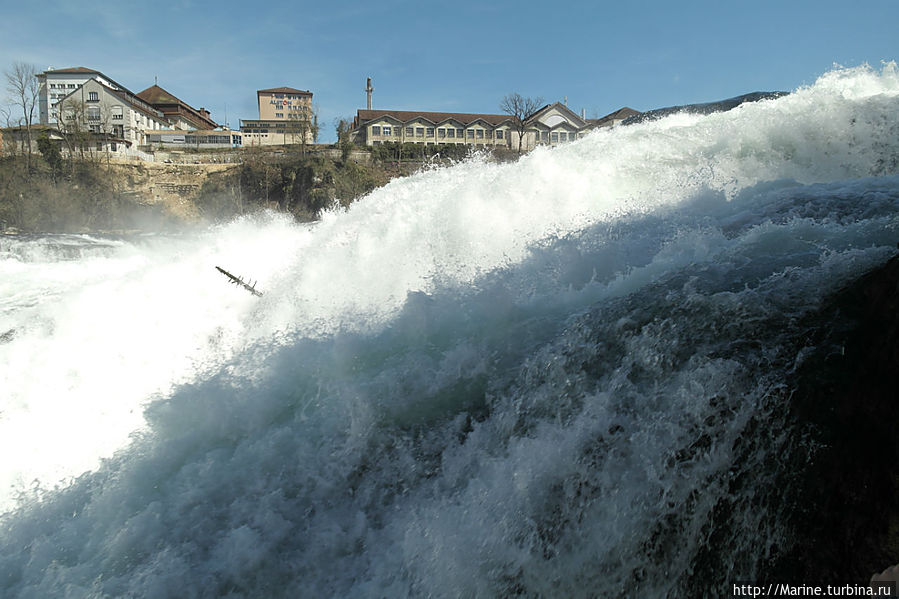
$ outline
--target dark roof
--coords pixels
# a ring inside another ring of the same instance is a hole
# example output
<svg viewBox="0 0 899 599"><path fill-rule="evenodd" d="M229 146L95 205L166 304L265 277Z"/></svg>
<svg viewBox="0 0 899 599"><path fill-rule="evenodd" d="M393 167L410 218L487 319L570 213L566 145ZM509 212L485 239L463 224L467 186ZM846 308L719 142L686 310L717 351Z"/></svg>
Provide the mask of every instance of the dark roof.
<svg viewBox="0 0 899 599"><path fill-rule="evenodd" d="M312 96L313 95L310 91L306 90L301 90L289 87L281 87L277 88L273 88L269 89L257 90L257 94L260 93L286 93L306 95Z"/></svg>
<svg viewBox="0 0 899 599"><path fill-rule="evenodd" d="M598 119L592 120L590 122L595 125L600 126L615 120L622 120L642 114L640 112L628 107L623 107L615 111Z"/></svg>
<svg viewBox="0 0 899 599"><path fill-rule="evenodd" d="M366 122L387 116L391 117L403 123L421 118L436 124L451 119L466 124L472 123L478 120L482 120L492 125L497 125L510 119L510 115L504 114L500 115L492 114L455 113L411 111L387 110L365 110L359 109L357 113L355 125L357 127Z"/></svg>
<svg viewBox="0 0 899 599"><path fill-rule="evenodd" d="M117 87L131 94L134 94L124 86L101 72L96 70L83 67L71 67L69 68L48 70L40 74L42 75L53 74L70 74L93 75L99 75Z"/></svg>
<svg viewBox="0 0 899 599"><path fill-rule="evenodd" d="M44 71L44 73L58 73L63 74L67 73L80 74L103 74L96 70L83 67L69 67L71 68L55 69Z"/></svg>
<svg viewBox="0 0 899 599"><path fill-rule="evenodd" d="M573 111L564 104L560 102L553 102L555 103L545 105L526 117L524 121L530 122L540 117L543 113L548 111L553 108L555 108L563 112L567 112L570 116L578 122L583 123L581 126L586 125L586 121L579 115Z"/></svg>
<svg viewBox="0 0 899 599"><path fill-rule="evenodd" d="M162 88L157 85L154 85L135 95L168 116L170 114L180 114L185 115L183 111L178 110L178 106L182 108L187 112L189 116L200 122L194 123L206 127L215 128L219 125L200 112Z"/></svg>
<svg viewBox="0 0 899 599"><path fill-rule="evenodd" d="M151 104L183 104L182 101L157 85L154 85L136 94L136 95L145 101Z"/></svg>

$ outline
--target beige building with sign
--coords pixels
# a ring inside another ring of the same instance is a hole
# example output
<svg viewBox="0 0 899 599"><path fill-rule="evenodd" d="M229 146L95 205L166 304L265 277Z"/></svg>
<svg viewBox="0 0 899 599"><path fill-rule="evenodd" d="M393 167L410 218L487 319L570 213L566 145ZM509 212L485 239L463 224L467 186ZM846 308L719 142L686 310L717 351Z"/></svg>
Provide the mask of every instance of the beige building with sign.
<svg viewBox="0 0 899 599"><path fill-rule="evenodd" d="M241 120L240 129L244 146L272 145L310 144L315 142L315 135L313 129L312 92L288 87L257 90L257 96L259 111L259 120Z"/></svg>

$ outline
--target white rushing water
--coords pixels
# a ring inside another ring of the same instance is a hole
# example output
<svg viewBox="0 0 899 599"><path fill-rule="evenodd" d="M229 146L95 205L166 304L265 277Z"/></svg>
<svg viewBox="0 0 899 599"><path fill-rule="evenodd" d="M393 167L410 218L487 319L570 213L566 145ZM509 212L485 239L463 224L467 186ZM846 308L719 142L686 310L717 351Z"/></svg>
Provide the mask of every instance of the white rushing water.
<svg viewBox="0 0 899 599"><path fill-rule="evenodd" d="M777 517L757 508L771 472L761 467L783 442L777 422L786 375L802 352L794 343L796 321L831 292L894 254L899 232L899 70L891 65L834 71L791 95L708 116L684 115L600 132L554 150L539 149L510 165L472 161L398 180L310 228L271 213L193 234L110 241L81 236L0 239L0 538L0 595L7 597L120 597L687 596L713 570L724 581L749 578L779 538ZM227 283L214 265L258 281L261 299ZM735 491L734 477L753 481Z"/></svg>

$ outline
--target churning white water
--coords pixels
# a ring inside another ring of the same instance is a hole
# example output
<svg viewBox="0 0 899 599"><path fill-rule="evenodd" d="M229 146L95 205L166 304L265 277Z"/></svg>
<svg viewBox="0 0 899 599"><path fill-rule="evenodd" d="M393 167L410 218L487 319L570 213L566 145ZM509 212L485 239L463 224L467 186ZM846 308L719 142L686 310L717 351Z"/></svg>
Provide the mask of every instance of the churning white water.
<svg viewBox="0 0 899 599"><path fill-rule="evenodd" d="M779 538L777 515L759 508L780 443L784 378L803 353L795 343L795 322L837 287L891 257L899 240L899 69L891 65L834 71L788 96L707 116L683 115L597 133L554 150L539 149L511 165L477 160L400 179L309 228L274 214L244 219L192 235L115 240L70 236L0 239L0 582L0 595L14 597L319 597L678 596L714 583L750 578ZM227 283L214 266L257 280L261 299Z"/></svg>

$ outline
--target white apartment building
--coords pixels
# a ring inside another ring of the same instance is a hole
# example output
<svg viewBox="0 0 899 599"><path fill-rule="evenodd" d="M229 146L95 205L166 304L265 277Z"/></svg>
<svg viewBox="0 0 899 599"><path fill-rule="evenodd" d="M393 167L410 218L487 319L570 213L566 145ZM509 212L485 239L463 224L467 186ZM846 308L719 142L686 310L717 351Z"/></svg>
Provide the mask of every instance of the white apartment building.
<svg viewBox="0 0 899 599"><path fill-rule="evenodd" d="M56 106L60 100L67 96L91 79L95 79L110 89L128 91L125 87L119 84L99 71L82 67L75 67L62 69L49 69L37 75L39 83L39 123L44 124L57 124L58 114Z"/></svg>
<svg viewBox="0 0 899 599"><path fill-rule="evenodd" d="M58 98L55 107L58 116L56 126L64 137L76 140L80 144L90 143L90 149L120 155L129 155L137 153L137 146L147 144L146 131L172 129L164 114L125 89L116 89L92 77L70 93Z"/></svg>

